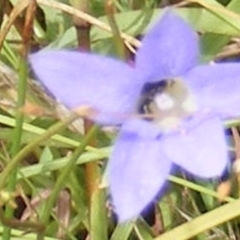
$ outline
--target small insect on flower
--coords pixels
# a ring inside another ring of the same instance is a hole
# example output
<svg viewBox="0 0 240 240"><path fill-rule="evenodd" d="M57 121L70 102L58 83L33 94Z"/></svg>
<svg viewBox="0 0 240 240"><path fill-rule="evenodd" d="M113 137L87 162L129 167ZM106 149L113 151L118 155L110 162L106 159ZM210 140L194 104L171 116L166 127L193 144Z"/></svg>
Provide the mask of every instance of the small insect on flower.
<svg viewBox="0 0 240 240"><path fill-rule="evenodd" d="M223 172L228 160L227 149L222 121L240 116L240 65L236 63L198 65L198 59L200 54L197 34L190 25L172 12L168 10L150 31L145 36L142 41L142 45L136 54L136 62L134 68L118 60L94 54L63 50L51 51L41 51L29 57L32 68L40 80L55 97L71 109L75 109L81 106L91 106L97 114L89 116L95 122L102 125L117 125L122 124L108 163L110 190L115 208L121 222L138 216L143 209L151 202L162 187L167 178L173 163L179 165L196 176L207 178L219 176ZM141 118L126 118L126 116L136 116L140 113L147 117Z"/></svg>

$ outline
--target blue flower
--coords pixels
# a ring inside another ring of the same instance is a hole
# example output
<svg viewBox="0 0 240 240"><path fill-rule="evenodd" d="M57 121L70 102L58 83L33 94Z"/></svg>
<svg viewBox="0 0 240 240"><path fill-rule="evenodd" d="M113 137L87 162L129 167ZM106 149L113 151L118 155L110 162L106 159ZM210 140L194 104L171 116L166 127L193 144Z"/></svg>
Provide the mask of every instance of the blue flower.
<svg viewBox="0 0 240 240"><path fill-rule="evenodd" d="M92 119L100 124L121 124L120 132L114 144L114 149L109 161L109 172L110 190L120 222L138 216L143 209L148 205L162 187L168 176L172 163L178 164L188 171L198 176L208 178L220 175L228 162L227 149L222 121L226 119L238 117L240 113L240 65L235 63L198 65L199 50L198 37L191 27L179 17L168 11L144 37L140 48L136 55L136 64L134 68L123 62L110 58L93 54L70 51L59 51L39 52L30 56L31 65L34 71L41 81L51 92L54 96L72 110L86 104L97 110L97 115ZM143 113L151 118L138 118L134 116Z"/></svg>

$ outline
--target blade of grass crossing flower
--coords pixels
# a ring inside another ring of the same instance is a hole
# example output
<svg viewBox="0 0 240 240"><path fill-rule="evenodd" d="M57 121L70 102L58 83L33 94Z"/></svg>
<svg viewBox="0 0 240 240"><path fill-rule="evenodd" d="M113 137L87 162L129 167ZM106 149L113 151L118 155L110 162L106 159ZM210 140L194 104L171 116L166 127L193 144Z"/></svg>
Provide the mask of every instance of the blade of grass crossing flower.
<svg viewBox="0 0 240 240"><path fill-rule="evenodd" d="M154 239L152 235L151 231L148 225L143 221L139 220L134 226L134 230L136 234L140 240L152 240Z"/></svg>
<svg viewBox="0 0 240 240"><path fill-rule="evenodd" d="M224 126L227 128L234 127L236 127L240 125L240 119L231 119L233 120L228 120L224 122Z"/></svg>
<svg viewBox="0 0 240 240"><path fill-rule="evenodd" d="M221 224L233 219L239 216L240 214L240 200L237 200L217 208L194 219L188 222L177 227L172 230L161 235L155 238L155 240L173 240L171 239L185 240L189 239L203 232Z"/></svg>
<svg viewBox="0 0 240 240"><path fill-rule="evenodd" d="M114 230L114 231L110 239L111 240L120 240L118 239L124 240L128 240L131 233L133 229L134 223L132 222L123 222L125 223L118 224Z"/></svg>

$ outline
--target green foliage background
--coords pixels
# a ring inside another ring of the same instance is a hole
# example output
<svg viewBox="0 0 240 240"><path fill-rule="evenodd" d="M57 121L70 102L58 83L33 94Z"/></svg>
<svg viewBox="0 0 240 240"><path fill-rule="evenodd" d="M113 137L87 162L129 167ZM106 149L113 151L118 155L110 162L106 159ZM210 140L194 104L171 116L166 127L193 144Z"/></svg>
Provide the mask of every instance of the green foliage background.
<svg viewBox="0 0 240 240"><path fill-rule="evenodd" d="M112 17L110 8L105 8L106 1L100 0L65 0L53 2L65 4L79 10L87 10L92 17L112 27L112 33L93 24L90 26L52 5L41 0L36 1L37 11L33 16L32 35L27 36L23 35L27 12L23 11L19 14L4 38L0 54L0 126L0 161L1 165L0 182L0 216L1 220L0 233L2 240L13 239L82 239L101 240L152 240L217 239L240 239L239 222L240 208L238 176L231 171L232 167L229 161L229 175L222 179L218 179L201 181L189 176L180 168L176 176L170 176L165 194L156 204L154 212L154 222L150 223L149 219L141 217L135 221L118 224L112 215L111 207L109 203L108 186L105 167L117 131L104 131L95 126L83 130L85 122L79 120L74 126L70 124L74 118L69 111L61 106L35 81L27 63L27 56L24 51L30 52L45 49L56 49L81 47L105 55L113 55L120 58L125 57L122 39L117 35L119 31L138 38L146 32L162 14L164 6L173 5L173 10L191 24L195 30L199 32L201 47L201 62L206 62L239 56L239 48L229 53L224 51L226 46L235 46L240 36L240 0L201 0L184 2L180 1L142 0L118 0L112 1L115 13ZM7 4L18 10L21 2L0 0L0 24L3 31L11 17L8 11ZM218 199L220 193L216 190L218 186L225 186L224 191L229 195L222 204ZM236 120L226 123L226 128L237 127L240 121ZM229 153L235 152L234 141L229 137ZM80 33L75 29L81 29ZM231 184L231 190L227 191Z"/></svg>

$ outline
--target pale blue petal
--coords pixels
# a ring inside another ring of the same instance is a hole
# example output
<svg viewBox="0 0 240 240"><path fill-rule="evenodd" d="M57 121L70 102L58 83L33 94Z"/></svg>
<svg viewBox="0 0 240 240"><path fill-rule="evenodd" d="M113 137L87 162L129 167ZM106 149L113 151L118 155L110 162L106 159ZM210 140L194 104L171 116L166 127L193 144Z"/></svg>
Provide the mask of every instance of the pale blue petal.
<svg viewBox="0 0 240 240"><path fill-rule="evenodd" d="M206 118L200 123L198 117L192 119L185 123L186 127L181 129L177 134L171 135L163 137L161 141L161 147L165 152L169 159L170 159L174 162L193 174L202 177L215 177L221 175L223 171L226 166L228 160L227 151L227 147L223 127L221 121L217 118Z"/></svg>
<svg viewBox="0 0 240 240"><path fill-rule="evenodd" d="M143 38L142 45L137 53L136 62L137 69L150 81L158 81L166 78L180 76L190 69L196 66L198 61L199 49L197 34L190 25L186 23L183 19L174 14L168 10L160 20Z"/></svg>
<svg viewBox="0 0 240 240"><path fill-rule="evenodd" d="M163 185L170 171L171 163L160 149L160 144L157 138L159 134L154 125L145 121L137 120L132 120L124 124L122 129L116 142L114 148L109 164L109 169L110 191L117 214L120 221L124 221L138 216L141 212L154 198Z"/></svg>
<svg viewBox="0 0 240 240"><path fill-rule="evenodd" d="M109 58L86 53L82 53L75 51L48 51L44 52L40 52L29 57L32 68L40 80L46 87L57 99L68 107L72 109L80 107L82 105L89 105L101 113L94 119L101 123L118 123L122 121L122 117L132 112L134 108L141 89L142 85L134 79L134 70L125 63Z"/></svg>
<svg viewBox="0 0 240 240"><path fill-rule="evenodd" d="M185 80L194 94L198 104L201 109L219 114L222 118L226 118L239 117L240 115L240 63L223 63L221 64L214 64L206 66L200 66L195 68L191 71L185 76Z"/></svg>

